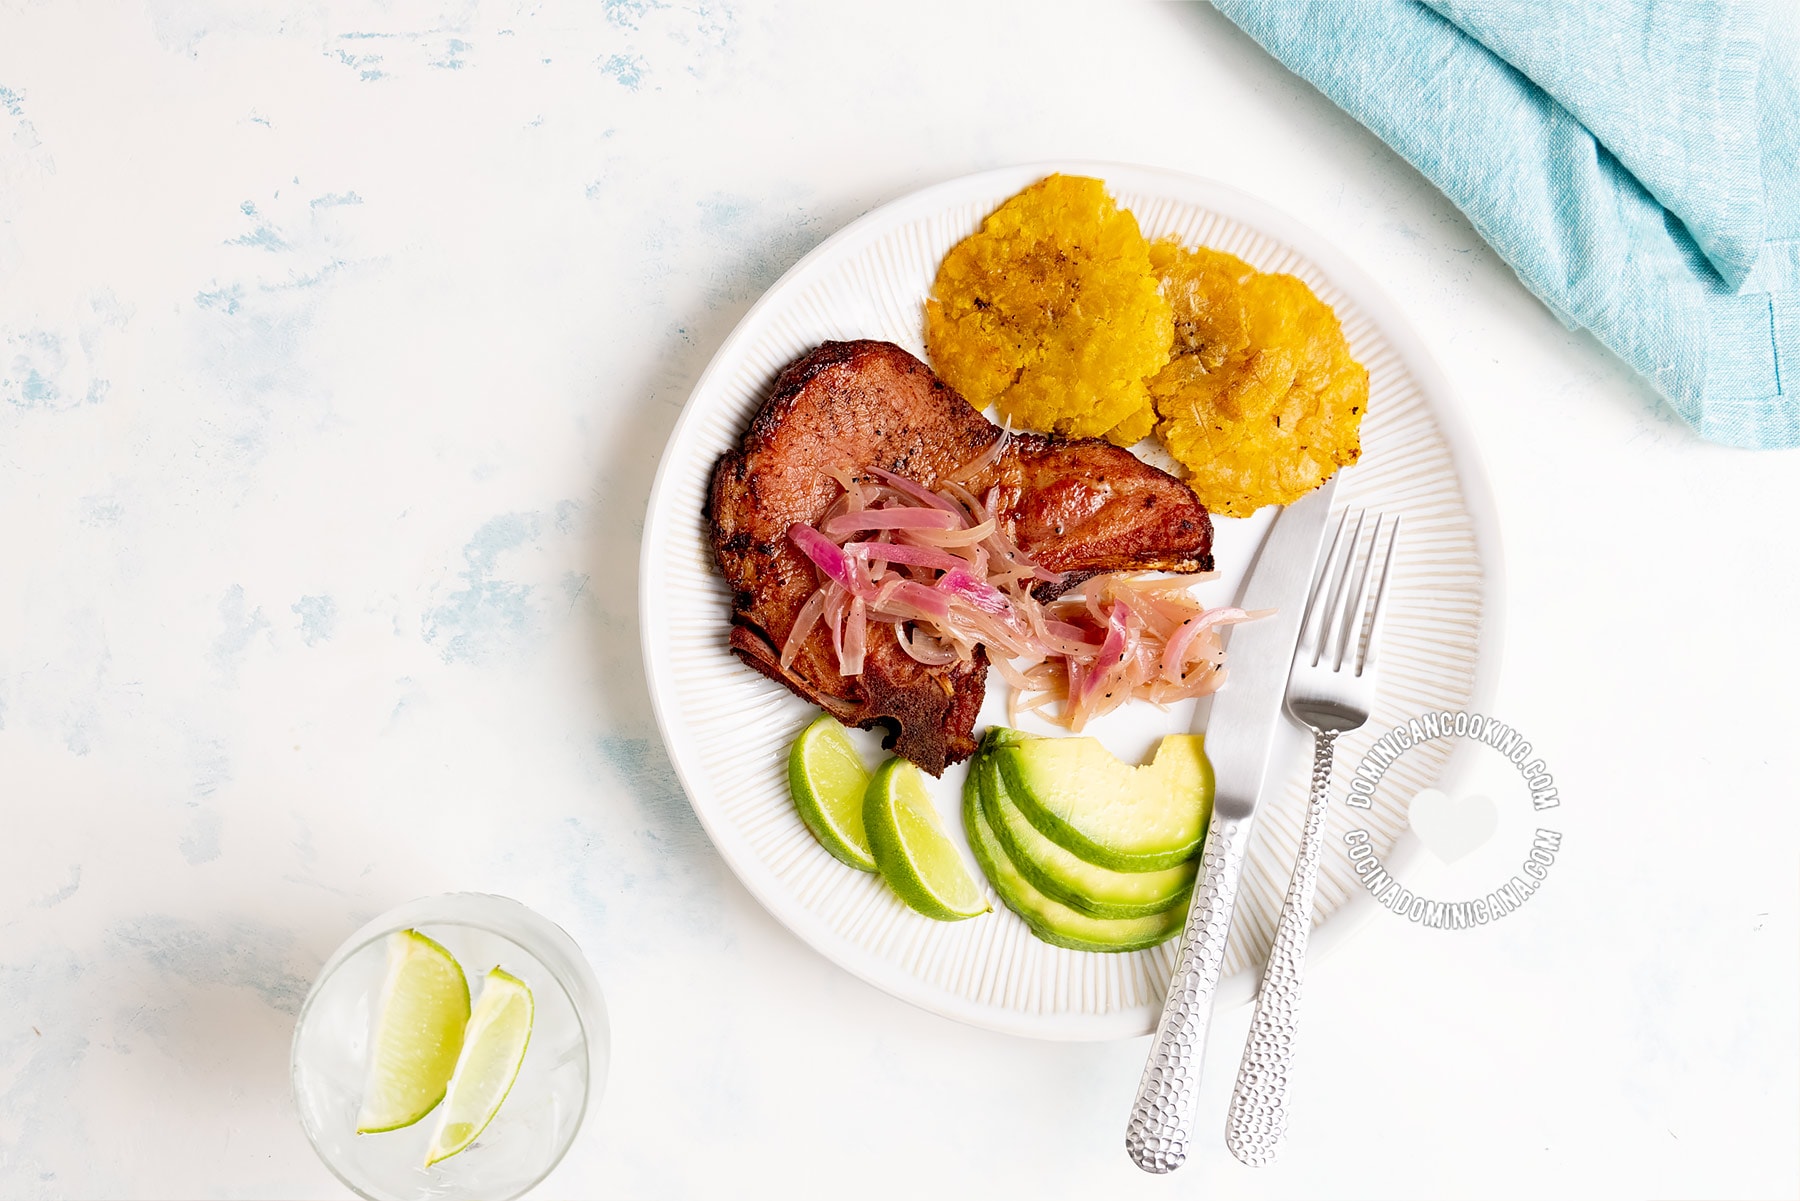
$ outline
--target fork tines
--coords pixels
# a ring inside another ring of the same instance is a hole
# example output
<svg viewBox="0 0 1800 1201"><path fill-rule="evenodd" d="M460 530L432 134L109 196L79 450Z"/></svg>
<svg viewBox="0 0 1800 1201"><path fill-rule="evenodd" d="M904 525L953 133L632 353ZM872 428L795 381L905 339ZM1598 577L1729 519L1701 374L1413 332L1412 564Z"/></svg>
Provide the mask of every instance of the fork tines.
<svg viewBox="0 0 1800 1201"><path fill-rule="evenodd" d="M1352 510L1344 510L1308 604L1298 650L1299 660L1336 672L1349 667L1352 675L1360 677L1373 666L1376 653L1375 636L1380 627L1400 521L1397 515L1387 526L1386 547L1370 613L1370 576L1382 538L1383 514L1355 510L1355 526L1347 539ZM1373 526L1364 551L1363 530L1372 515ZM1354 587L1349 587L1351 571L1361 561Z"/></svg>

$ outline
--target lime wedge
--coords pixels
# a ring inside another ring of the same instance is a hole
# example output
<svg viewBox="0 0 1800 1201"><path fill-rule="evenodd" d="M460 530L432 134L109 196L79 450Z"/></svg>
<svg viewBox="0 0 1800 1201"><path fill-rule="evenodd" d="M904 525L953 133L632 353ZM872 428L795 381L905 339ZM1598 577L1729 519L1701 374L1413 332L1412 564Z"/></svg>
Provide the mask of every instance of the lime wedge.
<svg viewBox="0 0 1800 1201"><path fill-rule="evenodd" d="M469 988L460 966L443 946L414 930L401 930L387 936L388 962L372 1044L362 1106L357 1119L357 1134L369 1134L398 1129L418 1122L444 1097L463 1045L464 1027L470 1015Z"/></svg>
<svg viewBox="0 0 1800 1201"><path fill-rule="evenodd" d="M910 762L896 757L880 765L869 785L864 799L864 822L874 859L883 877L909 907L937 920L961 920L990 911L985 892L972 876L942 824L924 784L922 772Z"/></svg>
<svg viewBox="0 0 1800 1201"><path fill-rule="evenodd" d="M864 829L863 802L870 776L842 726L831 714L821 714L796 738L789 755L789 786L799 816L827 852L851 867L872 872L878 870Z"/></svg>
<svg viewBox="0 0 1800 1201"><path fill-rule="evenodd" d="M534 1006L530 987L497 966L487 974L474 1012L468 1021L462 1048L426 1161L428 1167L466 1149L492 1121L510 1091L524 1059L533 1026Z"/></svg>

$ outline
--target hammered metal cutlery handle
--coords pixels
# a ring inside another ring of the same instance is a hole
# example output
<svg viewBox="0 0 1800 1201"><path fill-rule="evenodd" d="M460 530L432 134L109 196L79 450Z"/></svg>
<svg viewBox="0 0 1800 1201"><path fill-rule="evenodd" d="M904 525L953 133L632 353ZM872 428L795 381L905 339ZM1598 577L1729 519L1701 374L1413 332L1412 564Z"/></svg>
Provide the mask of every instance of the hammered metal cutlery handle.
<svg viewBox="0 0 1800 1201"><path fill-rule="evenodd" d="M1187 920L1186 931L1128 1125L1125 1145L1132 1160L1143 1170L1158 1174L1173 1171L1185 1161L1195 1115L1206 1036L1249 837L1250 823L1242 819L1223 819L1215 815L1206 837L1199 876Z"/></svg>
<svg viewBox="0 0 1800 1201"><path fill-rule="evenodd" d="M1298 1006L1320 862L1336 731L1315 731L1315 754L1311 793L1299 854L1260 986L1257 1002L1231 1102L1226 1133L1227 1147L1238 1160L1253 1167L1271 1163L1286 1132L1288 1076L1294 1052Z"/></svg>

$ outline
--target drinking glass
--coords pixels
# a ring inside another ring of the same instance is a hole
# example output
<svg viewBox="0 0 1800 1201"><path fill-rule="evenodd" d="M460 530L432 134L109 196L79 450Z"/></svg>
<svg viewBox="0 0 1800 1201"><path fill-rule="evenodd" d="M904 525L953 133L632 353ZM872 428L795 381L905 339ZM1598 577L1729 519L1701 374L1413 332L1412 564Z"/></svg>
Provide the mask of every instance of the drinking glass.
<svg viewBox="0 0 1800 1201"><path fill-rule="evenodd" d="M344 1184L368 1201L482 1198L511 1201L541 1181L562 1158L603 1089L609 1054L609 1026L600 988L580 949L561 928L512 899L480 893L456 893L417 900L390 911L359 929L329 958L301 1009L292 1046L292 1085L303 1128L323 1162ZM513 1085L492 1121L471 1147L428 1168L425 1161L438 1110L403 1130L361 1136L355 1132L386 969L388 935L414 929L442 945L456 958L478 996L479 980L496 965L525 982L534 997L534 1015L527 1051Z"/></svg>

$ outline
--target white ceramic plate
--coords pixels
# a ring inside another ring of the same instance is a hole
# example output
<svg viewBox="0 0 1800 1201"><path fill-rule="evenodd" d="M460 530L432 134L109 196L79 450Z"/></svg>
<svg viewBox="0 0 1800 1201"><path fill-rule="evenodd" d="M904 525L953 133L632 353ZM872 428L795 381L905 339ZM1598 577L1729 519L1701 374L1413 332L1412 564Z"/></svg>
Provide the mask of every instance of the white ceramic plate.
<svg viewBox="0 0 1800 1201"><path fill-rule="evenodd" d="M795 814L786 788L785 759L790 741L816 711L727 652L728 593L712 564L702 509L713 464L739 438L781 369L825 339L888 339L923 357L922 306L942 255L1006 198L1051 171L1102 177L1151 238L1169 235L1231 251L1260 269L1296 273L1336 310L1356 355L1371 371L1361 464L1346 474L1336 502L1402 514L1405 530L1383 650L1385 679L1373 719L1363 733L1339 742L1337 796L1374 731L1426 710L1479 708L1490 694L1498 652L1499 547L1488 493L1474 448L1454 415L1441 375L1413 333L1368 278L1312 233L1255 198L1220 184L1165 171L1104 163L1051 163L996 170L949 182L885 205L837 233L788 272L743 319L705 371L672 434L651 493L643 545L641 617L650 692L673 764L715 846L749 889L783 924L837 963L896 996L950 1017L1014 1034L1063 1039L1102 1039L1146 1034L1159 1012L1176 944L1115 956L1043 945L996 900L994 913L961 923L937 923L908 911L876 877L843 866L820 849ZM1252 994L1296 853L1311 764L1307 738L1284 719L1238 905L1220 1003L1242 1002ZM1406 860L1406 800L1446 774L1448 751L1432 743L1394 765L1371 813L1359 813L1392 865ZM1371 910L1341 853L1342 806L1336 806L1319 889L1315 954L1324 952L1352 923L1343 911L1354 896ZM1193 703L1165 713L1145 704L1128 705L1089 729L1121 756L1140 757L1165 733L1194 728ZM1248 520L1218 519L1215 552L1221 576L1201 594L1210 604L1232 601L1271 510ZM948 827L960 835L961 764L947 771L935 794ZM990 673L988 705L977 728L1004 721L1005 685Z"/></svg>

